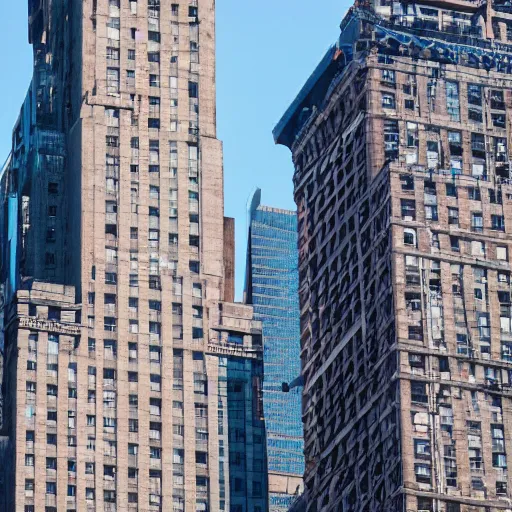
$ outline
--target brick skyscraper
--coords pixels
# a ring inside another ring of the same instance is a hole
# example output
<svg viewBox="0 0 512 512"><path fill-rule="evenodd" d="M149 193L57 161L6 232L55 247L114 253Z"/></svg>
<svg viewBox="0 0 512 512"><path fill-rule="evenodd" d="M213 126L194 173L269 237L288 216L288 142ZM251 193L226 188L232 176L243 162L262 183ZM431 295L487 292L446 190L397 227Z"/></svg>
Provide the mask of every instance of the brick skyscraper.
<svg viewBox="0 0 512 512"><path fill-rule="evenodd" d="M339 41L331 48L275 130L276 141L291 148L295 167L294 183L299 225L299 273L306 470L303 505L308 512L383 512L390 511L491 512L511 510L512 480L507 468L512 458L512 338L511 317L512 187L510 162L512 97L512 9L509 1L430 0L416 3L380 1L356 4L342 21Z"/></svg>
<svg viewBox="0 0 512 512"><path fill-rule="evenodd" d="M265 512L267 508L265 437L261 403L262 354L261 329L249 306L233 304L232 223L223 216L222 146L216 135L215 96L215 0L79 0L29 0L29 37L34 49L34 77L13 134L12 156L1 176L1 268L5 289L4 434L4 495L7 511L208 511Z"/></svg>

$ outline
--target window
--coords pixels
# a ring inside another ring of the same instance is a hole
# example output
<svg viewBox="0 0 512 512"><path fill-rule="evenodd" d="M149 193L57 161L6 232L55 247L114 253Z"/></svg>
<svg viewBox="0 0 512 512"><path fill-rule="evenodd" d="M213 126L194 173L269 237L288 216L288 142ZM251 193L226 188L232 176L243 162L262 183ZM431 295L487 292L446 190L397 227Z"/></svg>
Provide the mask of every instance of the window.
<svg viewBox="0 0 512 512"><path fill-rule="evenodd" d="M471 200L481 201L481 193L479 188L477 187L468 187L468 198Z"/></svg>
<svg viewBox="0 0 512 512"><path fill-rule="evenodd" d="M138 352L137 343L130 342L131 343L128 343L129 354L128 352L129 357L129 361L136 361L138 357Z"/></svg>
<svg viewBox="0 0 512 512"><path fill-rule="evenodd" d="M130 309L135 311L135 313L138 309L138 298L134 297L129 297L129 307Z"/></svg>
<svg viewBox="0 0 512 512"><path fill-rule="evenodd" d="M459 224L459 209L457 208L448 207L448 222L450 225L454 225L458 226Z"/></svg>
<svg viewBox="0 0 512 512"><path fill-rule="evenodd" d="M489 195L489 199L490 203L497 204L502 204L502 194L501 190L488 189Z"/></svg>
<svg viewBox="0 0 512 512"><path fill-rule="evenodd" d="M48 184L48 193L52 195L57 194L58 194L58 183L51 182L49 183Z"/></svg>
<svg viewBox="0 0 512 512"><path fill-rule="evenodd" d="M505 231L505 227L504 216L502 215L493 215L495 214L491 215L491 229L494 230Z"/></svg>
<svg viewBox="0 0 512 512"><path fill-rule="evenodd" d="M148 118L148 128L156 129L160 129L160 119L158 118Z"/></svg>
<svg viewBox="0 0 512 512"><path fill-rule="evenodd" d="M426 220L437 221L438 219L438 213L437 206L435 206L425 205L425 216Z"/></svg>
<svg viewBox="0 0 512 512"><path fill-rule="evenodd" d="M117 282L117 273L111 272L106 272L105 275L105 283L108 284L114 284L114 286Z"/></svg>
<svg viewBox="0 0 512 512"><path fill-rule="evenodd" d="M105 331L114 332L117 330L116 322L116 318L114 317L104 317L104 329Z"/></svg>
<svg viewBox="0 0 512 512"><path fill-rule="evenodd" d="M468 104L482 107L482 86L475 84L469 84L467 85L468 91Z"/></svg>
<svg viewBox="0 0 512 512"><path fill-rule="evenodd" d="M148 61L151 62L159 63L160 61L160 53L158 52L148 52Z"/></svg>
<svg viewBox="0 0 512 512"><path fill-rule="evenodd" d="M431 512L433 511L433 507L432 500L429 498L418 497L417 500L417 507L418 511L427 512Z"/></svg>
<svg viewBox="0 0 512 512"><path fill-rule="evenodd" d="M198 87L198 83L196 82L189 81L188 89L189 93L189 98L198 98L198 93L199 89Z"/></svg>
<svg viewBox="0 0 512 512"><path fill-rule="evenodd" d="M415 200L403 199L401 199L401 215L403 220L413 221L416 220Z"/></svg>
<svg viewBox="0 0 512 512"><path fill-rule="evenodd" d="M161 40L160 33L155 31L148 31L148 39L149 41L158 42L158 44Z"/></svg>
<svg viewBox="0 0 512 512"><path fill-rule="evenodd" d="M410 353L409 356L409 364L411 368L420 369L424 369L425 367L425 359L423 355L419 354Z"/></svg>
<svg viewBox="0 0 512 512"><path fill-rule="evenodd" d="M450 242L451 250L455 252L460 252L460 249L459 238L452 236L450 236Z"/></svg>
<svg viewBox="0 0 512 512"><path fill-rule="evenodd" d="M460 122L460 107L459 92L458 83L454 82L446 81L446 104L447 112L449 116L451 121L456 122Z"/></svg>
<svg viewBox="0 0 512 512"><path fill-rule="evenodd" d="M129 323L129 332L133 334L135 334L139 332L139 325L137 320L131 320L130 318Z"/></svg>
<svg viewBox="0 0 512 512"><path fill-rule="evenodd" d="M159 198L159 188L158 186L150 185L149 191L149 195L150 199L154 199L158 200Z"/></svg>
<svg viewBox="0 0 512 512"><path fill-rule="evenodd" d="M428 398L426 392L426 383L422 382L411 381L411 401L419 403L428 403Z"/></svg>
<svg viewBox="0 0 512 512"><path fill-rule="evenodd" d="M149 77L149 83L150 87L157 87L157 89L160 85L159 86L160 81L159 80L159 76L155 74L150 74Z"/></svg>
<svg viewBox="0 0 512 512"><path fill-rule="evenodd" d="M408 329L408 338L412 340L420 341L423 340L423 330L421 326L409 326Z"/></svg>
<svg viewBox="0 0 512 512"><path fill-rule="evenodd" d="M116 419L114 418L108 417L104 417L103 420L103 425L104 429L115 429L116 425Z"/></svg>
<svg viewBox="0 0 512 512"><path fill-rule="evenodd" d="M388 109L395 109L396 107L395 95L390 93L382 93L382 107Z"/></svg>
<svg viewBox="0 0 512 512"><path fill-rule="evenodd" d="M457 197L457 189L454 183L447 183L446 186L446 195L452 197Z"/></svg>
<svg viewBox="0 0 512 512"><path fill-rule="evenodd" d="M193 283L192 293L193 297L200 298L202 297L202 285L198 283Z"/></svg>
<svg viewBox="0 0 512 512"><path fill-rule="evenodd" d="M496 110L505 110L504 95L502 90L491 90L491 109Z"/></svg>
<svg viewBox="0 0 512 512"><path fill-rule="evenodd" d="M396 80L396 78L395 71L390 69L382 69L381 72L381 80L387 84L395 84Z"/></svg>
<svg viewBox="0 0 512 512"><path fill-rule="evenodd" d="M116 501L116 493L115 491L105 490L104 493L104 501L108 503L115 503Z"/></svg>
<svg viewBox="0 0 512 512"><path fill-rule="evenodd" d="M410 175L402 174L401 176L400 174L401 189L404 191L414 191L414 179L412 175Z"/></svg>
<svg viewBox="0 0 512 512"><path fill-rule="evenodd" d="M422 483L430 483L431 481L431 466L427 464L415 464L415 469L416 481Z"/></svg>
<svg viewBox="0 0 512 512"><path fill-rule="evenodd" d="M406 143L408 147L413 148L411 147L418 148L419 144L418 131L418 124L416 123L407 122L406 125Z"/></svg>
<svg viewBox="0 0 512 512"><path fill-rule="evenodd" d="M157 447L150 446L150 458L155 459L161 459L161 449Z"/></svg>
<svg viewBox="0 0 512 512"><path fill-rule="evenodd" d="M136 51L133 49L128 49L128 60L135 60L136 58Z"/></svg>
<svg viewBox="0 0 512 512"><path fill-rule="evenodd" d="M207 453L205 452L196 451L196 464L207 464Z"/></svg>
<svg viewBox="0 0 512 512"><path fill-rule="evenodd" d="M150 374L151 391L160 392L161 390L161 379L160 375L154 374ZM158 408L153 409L152 407L151 414L160 415L160 401L156 399L152 399L150 400L152 405L158 406Z"/></svg>
<svg viewBox="0 0 512 512"><path fill-rule="evenodd" d="M483 217L481 212L475 212L471 213L471 230L475 232L482 232L483 230Z"/></svg>
<svg viewBox="0 0 512 512"><path fill-rule="evenodd" d="M156 334L160 335L161 331L161 324L158 322L154 322L150 321L149 324L149 330L150 334Z"/></svg>
<svg viewBox="0 0 512 512"><path fill-rule="evenodd" d="M499 482L501 481L497 481L496 484L496 494L502 496L506 496L507 494L507 482L505 481Z"/></svg>
<svg viewBox="0 0 512 512"><path fill-rule="evenodd" d="M399 136L399 132L398 121L394 120L384 120L384 146L385 158L388 160L395 160L398 158Z"/></svg>
<svg viewBox="0 0 512 512"><path fill-rule="evenodd" d="M160 347L151 346L149 348L149 352L150 362L160 363L161 357Z"/></svg>
<svg viewBox="0 0 512 512"><path fill-rule="evenodd" d="M493 126L496 127L501 128L505 128L506 126L506 118L505 114L497 113L491 113L491 117Z"/></svg>
<svg viewBox="0 0 512 512"><path fill-rule="evenodd" d="M56 493L56 482L46 482L46 494L50 494L55 495Z"/></svg>

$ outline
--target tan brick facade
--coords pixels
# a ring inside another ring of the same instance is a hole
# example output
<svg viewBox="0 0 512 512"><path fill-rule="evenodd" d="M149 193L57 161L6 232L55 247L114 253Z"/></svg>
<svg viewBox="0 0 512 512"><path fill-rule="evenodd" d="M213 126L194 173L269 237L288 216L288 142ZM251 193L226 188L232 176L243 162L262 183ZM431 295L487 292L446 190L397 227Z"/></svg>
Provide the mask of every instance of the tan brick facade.
<svg viewBox="0 0 512 512"><path fill-rule="evenodd" d="M7 191L27 207L16 260L8 256L6 265L16 266L21 276L10 279L8 297L14 309L6 319L8 325L6 378L9 382L6 399L10 444L6 458L17 467L8 486L8 511L102 510L107 511L266 511L265 458L258 446L264 446L264 427L258 390L262 375L261 326L253 320L250 306L233 305L233 225L224 219L222 144L216 137L215 94L215 0L166 1L152 0L86 0L66 4L52 0L29 1L29 33L37 58L31 90L17 125ZM65 145L57 171L27 156L45 153L31 150L35 133L56 134ZM251 477L243 480L245 500L230 491L231 466L236 474L237 464ZM235 453L230 445L232 423L245 440ZM231 422L230 415L244 399L247 413L238 424ZM240 459L231 465L232 453Z"/></svg>

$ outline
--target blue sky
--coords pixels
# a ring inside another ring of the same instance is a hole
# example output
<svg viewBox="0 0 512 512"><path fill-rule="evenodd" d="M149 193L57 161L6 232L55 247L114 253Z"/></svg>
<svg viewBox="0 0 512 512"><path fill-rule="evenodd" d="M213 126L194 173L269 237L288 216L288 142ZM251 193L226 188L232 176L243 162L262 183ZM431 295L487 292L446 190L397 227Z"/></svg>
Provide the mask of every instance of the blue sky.
<svg viewBox="0 0 512 512"><path fill-rule="evenodd" d="M262 202L270 206L294 209L292 180L293 170L289 149L273 144L272 129L316 66L326 50L337 38L340 22L350 4L345 0L323 0L317 4L308 0L261 0L254 2L235 0L217 0L217 96L218 136L224 143L225 187L225 215L236 218L237 256L237 298L241 297L245 262L246 224L246 200L256 185L262 189ZM0 32L0 46L3 50L3 71L0 83L0 162L4 160L10 148L11 131L27 89L31 74L32 56L27 39L27 0L17 0L3 5L4 19L8 21Z"/></svg>

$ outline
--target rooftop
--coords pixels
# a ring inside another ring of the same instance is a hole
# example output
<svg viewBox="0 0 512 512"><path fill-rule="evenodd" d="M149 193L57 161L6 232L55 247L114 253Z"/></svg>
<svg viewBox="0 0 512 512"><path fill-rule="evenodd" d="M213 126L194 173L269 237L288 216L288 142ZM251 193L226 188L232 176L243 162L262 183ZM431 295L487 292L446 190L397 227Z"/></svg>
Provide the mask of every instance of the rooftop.
<svg viewBox="0 0 512 512"><path fill-rule="evenodd" d="M478 13L474 14L474 22L468 30L456 32L452 31L430 30L426 28L421 15L395 17L393 21L378 15L370 8L351 7L340 26L341 32L339 39L328 51L274 129L273 133L275 142L291 148L312 115L321 111L342 77L343 72L352 61L363 59L372 47L376 47L379 53L384 54L436 61L446 64L461 64L478 69L500 72L510 75L512 70L512 46L490 39L483 38L481 18ZM461 0L453 2L443 0L427 1L421 3L429 6L435 4L446 8L481 7L486 2ZM361 50L356 53L356 44L359 40L369 44L361 44Z"/></svg>

